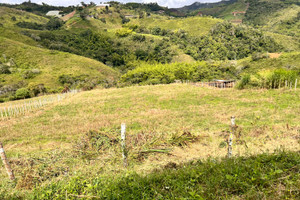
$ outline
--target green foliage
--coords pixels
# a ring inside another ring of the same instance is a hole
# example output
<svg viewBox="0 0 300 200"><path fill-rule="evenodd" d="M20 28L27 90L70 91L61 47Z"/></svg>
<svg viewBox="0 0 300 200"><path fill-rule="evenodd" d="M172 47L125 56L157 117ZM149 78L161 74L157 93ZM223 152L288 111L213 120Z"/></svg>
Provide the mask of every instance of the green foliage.
<svg viewBox="0 0 300 200"><path fill-rule="evenodd" d="M46 24L45 26L47 30L56 30L63 26L63 21L57 18L51 18Z"/></svg>
<svg viewBox="0 0 300 200"><path fill-rule="evenodd" d="M187 43L187 53L191 55L196 59L202 59L206 60L210 59L217 60L222 60L227 59L232 60L239 59L250 56L254 52L259 52L268 51L270 52L279 51L283 48L276 43L273 39L265 35L261 32L252 28L243 25L235 26L233 24L226 22L223 23L220 23L213 27L210 33L206 36L200 38L188 39L189 43ZM186 46L186 43L181 44Z"/></svg>
<svg viewBox="0 0 300 200"><path fill-rule="evenodd" d="M84 20L85 20L89 13L87 8L86 8L80 11L80 18Z"/></svg>
<svg viewBox="0 0 300 200"><path fill-rule="evenodd" d="M43 24L39 24L35 22L28 22L22 21L24 22L20 22L16 23L17 26L22 28L31 29L38 30L42 30L44 29L44 25Z"/></svg>
<svg viewBox="0 0 300 200"><path fill-rule="evenodd" d="M176 198L185 199L230 199L239 197L245 199L258 199L265 198L272 199L276 198L289 199L296 199L300 194L298 189L300 176L299 174L300 158L300 154L296 152L278 152L273 154L265 154L254 156L220 160L210 159L204 162L201 161L193 162L179 166L171 165L162 170L156 171L146 176L142 176L135 173L129 175L117 177L113 177L109 179L100 177L91 179L87 179L86 177L76 176L66 182L62 181L52 183L47 186L35 189L32 198L35 199L65 199L66 194L72 194L68 198L79 195L96 196L100 198L117 199L172 199ZM278 188L278 185L284 185L285 187Z"/></svg>
<svg viewBox="0 0 300 200"><path fill-rule="evenodd" d="M262 59L267 58L269 57L267 53L264 53L256 52L252 54L252 60L255 61Z"/></svg>
<svg viewBox="0 0 300 200"><path fill-rule="evenodd" d="M30 83L29 84L27 88L29 90L30 94L30 96L35 97L33 96L38 96L39 94L43 94L47 93L47 89L45 88L44 84L40 84Z"/></svg>
<svg viewBox="0 0 300 200"><path fill-rule="evenodd" d="M248 85L250 82L250 76L251 75L247 74L246 75L245 74L239 82L237 86L238 89L244 89L246 85Z"/></svg>
<svg viewBox="0 0 300 200"><path fill-rule="evenodd" d="M30 93L28 89L26 88L21 88L17 90L15 95L16 99L22 99L30 97Z"/></svg>
<svg viewBox="0 0 300 200"><path fill-rule="evenodd" d="M192 64L185 64L181 63L167 64L145 65L129 71L121 77L121 83L140 84L144 85L145 84L165 84L172 83L176 80L187 81L185 80L194 81L211 80L215 78L222 79L228 79L236 77L236 71L234 66L228 65L213 64L209 64L205 62L199 62Z"/></svg>
<svg viewBox="0 0 300 200"><path fill-rule="evenodd" d="M65 7L61 6L56 6L48 5L44 3L42 3L42 5L30 2L31 1L22 2L24 3L18 4L10 4L0 3L0 6L11 7L9 8L14 8L28 12L32 12L41 15L45 14L49 11L54 10L60 10L64 13L68 13L72 12L75 8L74 6Z"/></svg>
<svg viewBox="0 0 300 200"><path fill-rule="evenodd" d="M283 9L287 6L286 5L284 2L278 1L272 2L274 1L263 1L251 0L247 0L247 1L250 5L246 13L245 17L245 21L248 23L255 25L263 25L265 22L265 16L269 15L281 9Z"/></svg>
<svg viewBox="0 0 300 200"><path fill-rule="evenodd" d="M26 70L23 75L23 78L26 79L31 79L35 77L39 74L41 73L39 69L33 69L29 70Z"/></svg>
<svg viewBox="0 0 300 200"><path fill-rule="evenodd" d="M119 29L116 31L116 35L119 37L125 37L131 34L132 32L133 31L127 28L121 28L123 29Z"/></svg>
<svg viewBox="0 0 300 200"><path fill-rule="evenodd" d="M270 70L266 70L258 72L258 73L253 75L247 74L243 76L241 80L238 84L237 87L238 89L242 89L254 87L270 89L276 89L286 87L294 87L295 81L298 77L299 79L300 71L298 70L290 70L281 68L281 69Z"/></svg>
<svg viewBox="0 0 300 200"><path fill-rule="evenodd" d="M133 34L132 39L134 41L143 42L147 39L146 38L144 35L134 34Z"/></svg>
<svg viewBox="0 0 300 200"><path fill-rule="evenodd" d="M10 68L9 66L4 64L0 64L0 74L10 74L11 73Z"/></svg>

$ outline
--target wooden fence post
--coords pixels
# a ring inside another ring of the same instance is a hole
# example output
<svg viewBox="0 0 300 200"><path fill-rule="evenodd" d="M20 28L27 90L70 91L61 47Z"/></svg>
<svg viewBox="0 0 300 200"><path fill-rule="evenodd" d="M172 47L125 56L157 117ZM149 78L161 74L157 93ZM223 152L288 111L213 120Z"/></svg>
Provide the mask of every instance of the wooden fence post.
<svg viewBox="0 0 300 200"><path fill-rule="evenodd" d="M232 150L233 136L235 132L236 125L235 124L235 118L233 115L231 118L231 131L230 135L228 139L228 156L229 158L232 157Z"/></svg>
<svg viewBox="0 0 300 200"><path fill-rule="evenodd" d="M126 125L127 124L123 123L121 125L121 145L122 151L123 163L124 167L127 167L128 165L127 157L126 142Z"/></svg>
<svg viewBox="0 0 300 200"><path fill-rule="evenodd" d="M3 147L2 143L0 141L0 155L4 165L9 176L10 180L14 180L15 178L12 170L8 161L4 150Z"/></svg>
<svg viewBox="0 0 300 200"><path fill-rule="evenodd" d="M297 88L297 82L298 80L296 78L295 83L295 91Z"/></svg>

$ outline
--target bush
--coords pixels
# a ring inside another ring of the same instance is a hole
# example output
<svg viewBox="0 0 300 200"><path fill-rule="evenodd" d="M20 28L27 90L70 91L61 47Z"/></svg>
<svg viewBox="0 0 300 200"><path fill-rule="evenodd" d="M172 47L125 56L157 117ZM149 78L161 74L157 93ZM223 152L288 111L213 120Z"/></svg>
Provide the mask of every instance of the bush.
<svg viewBox="0 0 300 200"><path fill-rule="evenodd" d="M42 30L44 29L44 25L43 24L39 24L35 22L28 22L22 21L24 22L18 22L16 25L22 28L32 29L37 30Z"/></svg>
<svg viewBox="0 0 300 200"><path fill-rule="evenodd" d="M252 60L255 61L262 59L267 58L269 57L267 53L256 52L252 54Z"/></svg>
<svg viewBox="0 0 300 200"><path fill-rule="evenodd" d="M1 64L0 65L0 74L10 74L11 72L9 68L9 66Z"/></svg>
<svg viewBox="0 0 300 200"><path fill-rule="evenodd" d="M45 24L46 29L51 30L56 30L63 26L63 21L57 18L52 18L47 22L46 26Z"/></svg>
<svg viewBox="0 0 300 200"><path fill-rule="evenodd" d="M36 77L39 73L40 75L40 70L38 69L31 69L33 70L28 70L24 72L23 77L25 79L30 79Z"/></svg>
<svg viewBox="0 0 300 200"><path fill-rule="evenodd" d="M144 35L135 34L132 36L132 40L134 41L143 42L147 39L146 38Z"/></svg>
<svg viewBox="0 0 300 200"><path fill-rule="evenodd" d="M116 31L116 35L119 37L125 37L131 34L132 32L133 31L127 28L121 28L123 29L119 29Z"/></svg>
<svg viewBox="0 0 300 200"><path fill-rule="evenodd" d="M245 87L249 84L251 79L250 80L250 76L251 75L247 74L245 75L244 75L237 85L237 89L245 89Z"/></svg>
<svg viewBox="0 0 300 200"><path fill-rule="evenodd" d="M298 74L296 70L278 69L270 71L261 71L251 76L248 74L244 75L241 80L238 84L236 88L241 89L252 87L256 87L270 89L277 89L283 87L287 84L288 87L294 85L297 78Z"/></svg>
<svg viewBox="0 0 300 200"><path fill-rule="evenodd" d="M47 89L45 88L44 84L40 84L30 83L27 88L29 90L30 94L32 97L37 96L40 94L42 94L47 93Z"/></svg>
<svg viewBox="0 0 300 200"><path fill-rule="evenodd" d="M21 88L17 90L15 96L16 99L22 99L30 97L30 93L28 89L24 88Z"/></svg>

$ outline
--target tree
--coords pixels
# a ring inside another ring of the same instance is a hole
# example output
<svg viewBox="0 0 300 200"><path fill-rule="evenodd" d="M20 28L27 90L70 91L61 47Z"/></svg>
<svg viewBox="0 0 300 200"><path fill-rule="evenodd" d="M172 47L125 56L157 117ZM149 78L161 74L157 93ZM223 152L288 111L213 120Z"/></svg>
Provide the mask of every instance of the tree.
<svg viewBox="0 0 300 200"><path fill-rule="evenodd" d="M63 26L63 21L57 18L51 18L47 23L46 25L46 29L51 30L56 30Z"/></svg>

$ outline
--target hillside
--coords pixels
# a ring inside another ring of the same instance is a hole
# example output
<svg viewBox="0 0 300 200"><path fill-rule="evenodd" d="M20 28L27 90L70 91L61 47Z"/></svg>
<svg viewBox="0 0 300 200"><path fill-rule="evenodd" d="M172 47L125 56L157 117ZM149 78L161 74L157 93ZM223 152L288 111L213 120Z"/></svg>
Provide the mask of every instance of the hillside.
<svg viewBox="0 0 300 200"><path fill-rule="evenodd" d="M118 72L98 61L68 53L65 53L53 50L49 50L41 47L39 43L40 38L39 36L44 30L38 28L42 26L48 27L53 20L27 12L21 11L16 9L4 7L0 7L0 16L2 20L0 28L1 37L0 38L0 66L1 72L0 77L1 81L0 88L0 100L13 100L15 92L21 88L26 88L30 91L39 88L37 92L34 92L34 95L56 92L61 92L65 86L76 88L90 89L101 83L104 87L111 86L117 79ZM35 26L38 30L30 29Z"/></svg>
<svg viewBox="0 0 300 200"><path fill-rule="evenodd" d="M8 184L8 179L3 167L0 168L1 184L1 195L15 195L23 198L26 193L33 193L40 188L46 187L44 191L56 191L60 194L64 194L67 189L69 194L84 195L99 195L95 193L84 193L82 189L70 191L67 188L69 184L65 182L58 183L60 188L56 190L54 185L60 180L71 181L72 188L82 188L81 183L86 183L97 178L107 180L125 173L136 172L144 176L155 169L161 169L170 162L178 164L200 159L224 157L227 153L226 142L230 129L230 116L235 115L237 124L239 128L234 137L233 152L235 156L250 155L255 155L262 152L272 152L277 149L300 151L300 145L297 131L299 119L299 91L289 90L243 90L203 88L185 84L166 85L102 89L78 93L60 102L51 104L35 112L0 122L1 130L0 139L4 144L6 151L16 175L16 189L12 184ZM128 155L129 166L127 170L122 167L122 159L120 149L120 126L122 122L126 122ZM50 199L55 196L45 196ZM196 194L203 194L196 190ZM74 179L78 180L72 183Z"/></svg>
<svg viewBox="0 0 300 200"><path fill-rule="evenodd" d="M230 1L223 1L215 3L197 3L178 9L179 11L183 12L188 16L203 15L212 16L230 21L237 24L243 23L263 30L268 35L272 37L289 51L300 51L299 23L299 11L300 7L299 2L293 0L285 1L280 0L276 1L236 0Z"/></svg>
<svg viewBox="0 0 300 200"><path fill-rule="evenodd" d="M65 53L57 51L53 51L28 45L15 41L1 37L0 38L0 54L6 57L0 58L3 63L9 62L10 67L8 72L0 75L1 83L1 89L5 91L9 90L8 94L5 94L4 98L8 96L14 91L23 87L27 87L29 83L31 84L38 85L42 84L50 92L55 91L60 92L64 86L64 82L59 81L59 77L66 76L77 79L81 81L82 86L86 84L86 88L94 86L92 84L103 83L113 84L111 83L117 79L118 73L114 70L100 62L90 59L68 53Z"/></svg>
<svg viewBox="0 0 300 200"><path fill-rule="evenodd" d="M183 30L192 36L201 36L207 34L213 26L223 21L221 19L217 19L210 17L196 17L182 18L176 19L178 18L160 17L150 17L152 18L147 18L139 20L133 20L129 23L132 24L137 24L140 26L150 29L158 27L162 29L175 31L182 30Z"/></svg>

